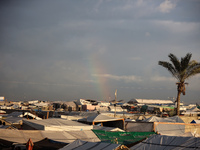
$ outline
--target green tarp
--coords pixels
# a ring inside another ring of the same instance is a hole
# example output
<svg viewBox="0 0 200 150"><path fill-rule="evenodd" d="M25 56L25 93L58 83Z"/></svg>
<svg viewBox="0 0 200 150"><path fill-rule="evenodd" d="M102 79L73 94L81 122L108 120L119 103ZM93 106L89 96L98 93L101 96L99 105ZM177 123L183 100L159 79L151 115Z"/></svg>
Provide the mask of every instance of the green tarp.
<svg viewBox="0 0 200 150"><path fill-rule="evenodd" d="M101 130L92 130L102 142L116 143L119 144L126 145L137 142L141 140L149 137L154 134L156 133L154 132L113 132Z"/></svg>

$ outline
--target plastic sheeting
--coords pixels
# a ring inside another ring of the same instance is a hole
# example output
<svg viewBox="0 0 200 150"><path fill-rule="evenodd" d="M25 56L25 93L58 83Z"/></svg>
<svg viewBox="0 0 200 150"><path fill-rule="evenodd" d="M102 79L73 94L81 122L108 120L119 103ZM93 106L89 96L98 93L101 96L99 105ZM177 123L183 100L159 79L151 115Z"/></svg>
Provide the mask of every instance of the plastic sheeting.
<svg viewBox="0 0 200 150"><path fill-rule="evenodd" d="M70 143L78 139L80 139L86 141L94 142L98 142L100 141L98 137L90 130L90 131L51 131L47 131L29 130L16 130L0 129L0 139L1 139L12 142L19 143L26 143L30 137L34 143L41 140L45 138L51 139L51 140L59 142Z"/></svg>
<svg viewBox="0 0 200 150"><path fill-rule="evenodd" d="M78 140L74 141L73 143L71 143L60 149L58 150L103 150L101 149L106 150L114 150L116 149L121 145L119 144L104 143L102 142L88 142L80 140Z"/></svg>
<svg viewBox="0 0 200 150"><path fill-rule="evenodd" d="M153 116L145 120L142 121L145 122L173 122L176 123L174 122L179 123L184 123L184 122L180 117L176 116L172 117L164 118Z"/></svg>
<svg viewBox="0 0 200 150"><path fill-rule="evenodd" d="M93 131L98 137L101 141L112 143L116 143L116 142L120 144L126 145L134 143L144 139L156 133L154 132L113 132L98 130L93 130Z"/></svg>
<svg viewBox="0 0 200 150"><path fill-rule="evenodd" d="M150 122L126 122L125 125L125 130L129 132L152 132L154 128L154 123Z"/></svg>
<svg viewBox="0 0 200 150"><path fill-rule="evenodd" d="M132 150L172 150L170 149L177 150L183 149L185 150L200 149L200 138L190 137L184 137L172 136L158 135L154 135L152 136L140 143L130 148Z"/></svg>
<svg viewBox="0 0 200 150"><path fill-rule="evenodd" d="M58 119L51 119L35 120L24 120L24 124L28 125L29 126L38 130L55 131L73 131L71 130L75 131L86 130L90 130L94 127L90 125L88 125L74 121L64 119L60 119L60 118Z"/></svg>

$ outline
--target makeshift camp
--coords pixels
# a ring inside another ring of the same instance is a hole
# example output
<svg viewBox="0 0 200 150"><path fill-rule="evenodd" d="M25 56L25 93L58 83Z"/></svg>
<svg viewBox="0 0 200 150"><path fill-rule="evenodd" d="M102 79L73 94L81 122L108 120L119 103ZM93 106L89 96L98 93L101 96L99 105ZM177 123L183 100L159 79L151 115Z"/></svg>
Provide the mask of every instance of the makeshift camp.
<svg viewBox="0 0 200 150"><path fill-rule="evenodd" d="M90 125L88 125L74 121L58 118L53 118L51 119L35 120L24 120L23 122L22 129L27 130L38 130L55 131L70 131L91 130L93 127Z"/></svg>
<svg viewBox="0 0 200 150"><path fill-rule="evenodd" d="M186 112L181 113L185 115L185 116L189 116L198 115L200 114L200 109L199 108L195 106L196 107L194 107L190 109L186 110Z"/></svg>
<svg viewBox="0 0 200 150"><path fill-rule="evenodd" d="M148 137L156 133L154 132L114 132L99 130L92 130L96 135L102 142L115 143L124 144L122 145L127 145L135 143Z"/></svg>
<svg viewBox="0 0 200 150"><path fill-rule="evenodd" d="M88 118L80 119L77 121L82 122L94 125L101 124L101 126L113 127L117 127L121 129L124 129L124 119L122 118L115 118L100 114L97 114L97 115L86 117Z"/></svg>
<svg viewBox="0 0 200 150"><path fill-rule="evenodd" d="M120 146L120 144L105 143L101 142L88 142L80 140L77 140L73 142L58 150L103 150L101 149L106 150L117 150Z"/></svg>
<svg viewBox="0 0 200 150"><path fill-rule="evenodd" d="M196 149L200 149L200 138L190 137L171 136L160 135L153 135L144 141L130 148L132 150L171 150L171 149L176 150L185 149L183 150Z"/></svg>

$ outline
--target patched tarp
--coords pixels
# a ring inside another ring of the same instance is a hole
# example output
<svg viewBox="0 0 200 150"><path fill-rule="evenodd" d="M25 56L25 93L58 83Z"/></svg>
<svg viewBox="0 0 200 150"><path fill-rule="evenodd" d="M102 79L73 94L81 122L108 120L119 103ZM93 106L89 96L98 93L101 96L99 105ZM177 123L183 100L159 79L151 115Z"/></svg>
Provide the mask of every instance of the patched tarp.
<svg viewBox="0 0 200 150"><path fill-rule="evenodd" d="M121 145L119 144L106 143L100 142L90 142L79 140L77 140L73 142L58 150L114 150L116 149Z"/></svg>
<svg viewBox="0 0 200 150"><path fill-rule="evenodd" d="M145 120L142 121L145 122L169 122L180 123L184 123L184 121L178 116L171 117L165 118L158 117L154 116L151 117Z"/></svg>
<svg viewBox="0 0 200 150"><path fill-rule="evenodd" d="M154 132L113 132L98 130L92 130L97 136L101 141L106 142L113 143L117 143L125 145L131 144L137 142L146 138L156 133Z"/></svg>
<svg viewBox="0 0 200 150"><path fill-rule="evenodd" d="M129 132L153 132L154 127L154 123L152 122L137 122L127 121L125 124L125 130Z"/></svg>
<svg viewBox="0 0 200 150"><path fill-rule="evenodd" d="M53 118L51 119L35 120L24 120L23 123L24 124L29 126L33 128L38 130L55 131L72 131L89 130L93 129L93 126L89 125L88 125L74 121L58 118Z"/></svg>
<svg viewBox="0 0 200 150"><path fill-rule="evenodd" d="M166 135L181 135L185 133L185 125L183 120L178 116L171 117L165 118L158 117L154 116L151 117L145 120L142 121L145 122L154 122L154 128L155 132L158 132L159 134Z"/></svg>
<svg viewBox="0 0 200 150"><path fill-rule="evenodd" d="M32 130L16 130L0 129L0 139L16 143L26 143L30 137L34 143L41 140L45 138L47 138L54 141L66 143L70 143L78 139L80 139L86 141L94 142L98 142L100 141L98 137L90 130L86 131L50 131Z"/></svg>
<svg viewBox="0 0 200 150"><path fill-rule="evenodd" d="M132 150L172 150L170 149L177 150L183 149L185 150L200 149L200 138L190 137L173 136L159 135L152 135L152 136L138 144L130 148Z"/></svg>
<svg viewBox="0 0 200 150"><path fill-rule="evenodd" d="M80 119L79 122L83 122L88 123L95 125L100 123L103 125L101 126L112 127L118 127L116 128L124 129L124 119L122 118L116 118L105 115L99 114L91 116L90 116L84 119Z"/></svg>

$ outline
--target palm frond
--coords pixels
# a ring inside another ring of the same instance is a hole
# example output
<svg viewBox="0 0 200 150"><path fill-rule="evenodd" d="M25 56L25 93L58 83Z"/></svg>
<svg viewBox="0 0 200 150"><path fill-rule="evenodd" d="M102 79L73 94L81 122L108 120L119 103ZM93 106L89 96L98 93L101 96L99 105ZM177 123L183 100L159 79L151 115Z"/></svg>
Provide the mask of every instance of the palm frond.
<svg viewBox="0 0 200 150"><path fill-rule="evenodd" d="M200 73L200 63L195 62L197 61L192 61L189 66L187 70L187 78L189 78L195 75Z"/></svg>
<svg viewBox="0 0 200 150"><path fill-rule="evenodd" d="M181 71L183 71L187 69L190 62L190 60L192 56L192 54L191 53L187 53L185 57L183 58L181 58Z"/></svg>
<svg viewBox="0 0 200 150"><path fill-rule="evenodd" d="M176 71L179 72L181 71L181 64L178 58L174 55L170 53L168 56L170 59L170 60L173 64Z"/></svg>
<svg viewBox="0 0 200 150"><path fill-rule="evenodd" d="M171 63L163 61L159 61L158 64L162 66L168 70L175 78L179 78L177 76L177 72L173 65Z"/></svg>

